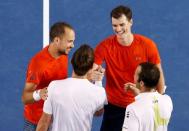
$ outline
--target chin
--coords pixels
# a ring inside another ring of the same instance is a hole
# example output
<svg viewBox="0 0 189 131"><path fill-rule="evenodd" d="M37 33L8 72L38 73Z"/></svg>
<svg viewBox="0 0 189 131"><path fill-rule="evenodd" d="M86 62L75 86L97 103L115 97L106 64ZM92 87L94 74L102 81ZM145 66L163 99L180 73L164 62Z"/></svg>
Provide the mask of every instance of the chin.
<svg viewBox="0 0 189 131"><path fill-rule="evenodd" d="M62 55L67 55L69 53L65 51L59 51L59 54Z"/></svg>

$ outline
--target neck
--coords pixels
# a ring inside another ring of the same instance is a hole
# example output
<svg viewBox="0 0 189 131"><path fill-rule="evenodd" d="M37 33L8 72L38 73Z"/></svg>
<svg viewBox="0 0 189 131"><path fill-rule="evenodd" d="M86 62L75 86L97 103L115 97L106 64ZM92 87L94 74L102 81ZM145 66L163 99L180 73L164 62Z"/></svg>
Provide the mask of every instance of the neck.
<svg viewBox="0 0 189 131"><path fill-rule="evenodd" d="M72 74L73 79L74 78L83 79L87 79L87 75L80 76L78 75L73 71Z"/></svg>
<svg viewBox="0 0 189 131"><path fill-rule="evenodd" d="M141 90L141 93L144 92L142 93L147 92L155 92L157 90L154 88L149 88L145 87Z"/></svg>
<svg viewBox="0 0 189 131"><path fill-rule="evenodd" d="M130 46L132 43L134 39L134 37L132 33L128 34L123 37L117 37L118 42L122 45L125 46Z"/></svg>
<svg viewBox="0 0 189 131"><path fill-rule="evenodd" d="M50 43L48 50L48 51L52 57L56 59L57 58L61 55L59 54L56 46L54 43Z"/></svg>

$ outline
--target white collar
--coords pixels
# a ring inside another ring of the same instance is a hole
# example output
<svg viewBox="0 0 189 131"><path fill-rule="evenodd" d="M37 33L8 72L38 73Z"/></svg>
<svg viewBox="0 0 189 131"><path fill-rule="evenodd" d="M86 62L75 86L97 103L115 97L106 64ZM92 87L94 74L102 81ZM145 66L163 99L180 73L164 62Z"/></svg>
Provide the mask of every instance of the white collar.
<svg viewBox="0 0 189 131"><path fill-rule="evenodd" d="M138 100L142 98L147 97L153 96L159 94L156 90L155 92L145 92L141 93L135 97L135 100Z"/></svg>

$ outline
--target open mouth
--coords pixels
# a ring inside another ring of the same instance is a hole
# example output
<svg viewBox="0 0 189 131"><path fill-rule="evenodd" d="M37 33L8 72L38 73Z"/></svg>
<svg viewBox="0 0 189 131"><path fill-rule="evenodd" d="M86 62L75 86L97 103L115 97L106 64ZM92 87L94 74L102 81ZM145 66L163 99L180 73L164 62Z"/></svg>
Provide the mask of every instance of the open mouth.
<svg viewBox="0 0 189 131"><path fill-rule="evenodd" d="M118 35L122 35L126 32L124 31L120 31L115 33Z"/></svg>

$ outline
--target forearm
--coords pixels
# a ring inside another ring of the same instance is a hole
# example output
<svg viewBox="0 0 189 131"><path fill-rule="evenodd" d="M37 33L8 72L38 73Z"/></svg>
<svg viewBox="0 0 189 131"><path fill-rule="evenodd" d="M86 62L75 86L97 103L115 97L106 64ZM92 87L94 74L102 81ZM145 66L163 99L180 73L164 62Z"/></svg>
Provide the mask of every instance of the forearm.
<svg viewBox="0 0 189 131"><path fill-rule="evenodd" d="M31 92L24 92L22 96L22 100L23 104L30 104L35 102L35 101L33 97L33 91Z"/></svg>
<svg viewBox="0 0 189 131"><path fill-rule="evenodd" d="M103 77L104 77L105 69L101 67L103 66L99 65L98 65L94 63L93 66L93 68L91 72L87 74L88 81L89 80L92 82L98 81L102 81Z"/></svg>
<svg viewBox="0 0 189 131"><path fill-rule="evenodd" d="M47 131L48 129L49 124L45 123L39 123L37 127L36 131Z"/></svg>
<svg viewBox="0 0 189 131"><path fill-rule="evenodd" d="M36 131L47 131L49 126L51 122L51 115L47 114L43 112L43 113L38 123Z"/></svg>
<svg viewBox="0 0 189 131"><path fill-rule="evenodd" d="M159 81L157 88L157 91L161 94L163 94L165 92L164 85L165 87L164 77L165 76L161 75Z"/></svg>
<svg viewBox="0 0 189 131"><path fill-rule="evenodd" d="M37 85L34 83L25 83L25 85L22 95L22 100L23 104L27 104L34 103L35 102L33 97L33 93L36 89Z"/></svg>
<svg viewBox="0 0 189 131"><path fill-rule="evenodd" d="M159 82L157 87L157 91L162 94L165 92L165 88L164 90L165 86L165 81L163 72L162 68L160 64L157 65L160 71L160 77Z"/></svg>

